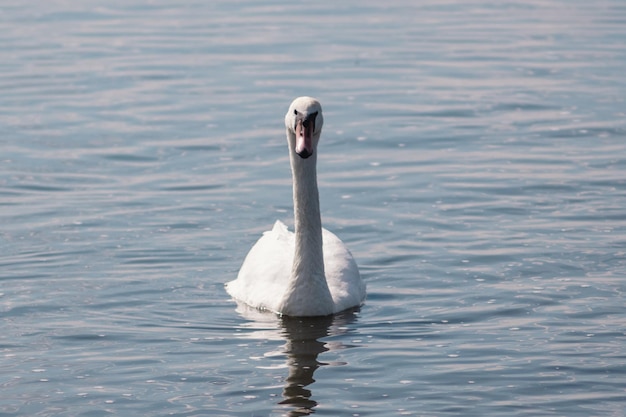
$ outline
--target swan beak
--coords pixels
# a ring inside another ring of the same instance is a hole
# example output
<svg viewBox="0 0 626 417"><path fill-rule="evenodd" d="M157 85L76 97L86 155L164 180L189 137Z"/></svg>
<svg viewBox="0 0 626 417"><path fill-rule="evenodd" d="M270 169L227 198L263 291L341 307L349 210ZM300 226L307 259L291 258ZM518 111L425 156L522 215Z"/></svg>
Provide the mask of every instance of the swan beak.
<svg viewBox="0 0 626 417"><path fill-rule="evenodd" d="M298 120L296 124L295 132L296 136L296 144L295 151L301 158L305 159L309 157L313 154L313 142L312 138L314 130L315 119L315 115L313 115L313 120L309 118L302 120Z"/></svg>

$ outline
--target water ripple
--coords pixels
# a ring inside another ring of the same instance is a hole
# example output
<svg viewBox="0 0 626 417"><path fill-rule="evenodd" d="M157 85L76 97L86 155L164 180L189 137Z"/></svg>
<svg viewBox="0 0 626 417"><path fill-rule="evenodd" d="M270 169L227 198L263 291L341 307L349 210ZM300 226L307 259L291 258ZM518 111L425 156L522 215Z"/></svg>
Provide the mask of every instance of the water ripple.
<svg viewBox="0 0 626 417"><path fill-rule="evenodd" d="M626 127L623 39L626 10L620 2L574 3L559 0L497 3L471 2L316 3L194 2L183 5L162 0L139 2L9 4L1 6L0 61L0 197L0 307L3 332L0 341L1 390L0 415L98 414L167 415L456 415L472 416L623 415L623 387L626 383L624 313ZM319 180L324 224L349 244L369 288L363 308L333 318L293 320L235 306L222 285L233 278L251 245L277 218L292 223L291 186L282 118L289 100L302 93L317 96L324 102L325 124L319 151Z"/></svg>

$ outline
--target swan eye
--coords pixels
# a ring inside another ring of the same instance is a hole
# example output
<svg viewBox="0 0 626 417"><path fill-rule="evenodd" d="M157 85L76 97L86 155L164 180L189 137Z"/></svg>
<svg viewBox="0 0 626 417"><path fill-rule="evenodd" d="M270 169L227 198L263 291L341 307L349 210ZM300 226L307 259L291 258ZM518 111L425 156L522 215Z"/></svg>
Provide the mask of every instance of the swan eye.
<svg viewBox="0 0 626 417"><path fill-rule="evenodd" d="M294 111L294 115L296 115L297 117L298 113L298 112L295 108Z"/></svg>

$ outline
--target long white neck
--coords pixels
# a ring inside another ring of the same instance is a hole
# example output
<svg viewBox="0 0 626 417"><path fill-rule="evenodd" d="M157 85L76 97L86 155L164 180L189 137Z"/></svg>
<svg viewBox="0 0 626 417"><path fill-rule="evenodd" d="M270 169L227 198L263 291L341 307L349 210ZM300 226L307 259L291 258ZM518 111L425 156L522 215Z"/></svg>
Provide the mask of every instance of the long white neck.
<svg viewBox="0 0 626 417"><path fill-rule="evenodd" d="M290 146L290 158L293 180L294 220L295 224L295 251L291 274L291 282L285 298L283 312L288 315L322 315L327 314L329 303L332 307L332 298L325 277L323 252L322 229L316 171L317 151L305 160L296 154L292 146Z"/></svg>
<svg viewBox="0 0 626 417"><path fill-rule="evenodd" d="M294 218L296 239L294 263L291 275L297 276L304 275L324 276L322 241L322 229L316 173L316 153L306 159L300 158L295 152L291 152L291 161L293 181Z"/></svg>

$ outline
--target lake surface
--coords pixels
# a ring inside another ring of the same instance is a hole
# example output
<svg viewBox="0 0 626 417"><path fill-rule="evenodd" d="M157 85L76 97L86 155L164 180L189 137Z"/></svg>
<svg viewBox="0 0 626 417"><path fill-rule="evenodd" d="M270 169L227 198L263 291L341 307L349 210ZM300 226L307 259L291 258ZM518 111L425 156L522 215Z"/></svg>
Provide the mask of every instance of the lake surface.
<svg viewBox="0 0 626 417"><path fill-rule="evenodd" d="M483 1L197 2L117 1L3 2L0 12L0 416L419 416L623 416L626 412L626 6L621 0L591 2L562 0L490 2ZM279 218L292 225L291 180L282 118L292 99L303 94L320 98L326 116L318 163L323 222L351 248L369 290L362 309L328 318L300 320L278 317L237 306L224 291L224 283L233 279L253 242Z"/></svg>

